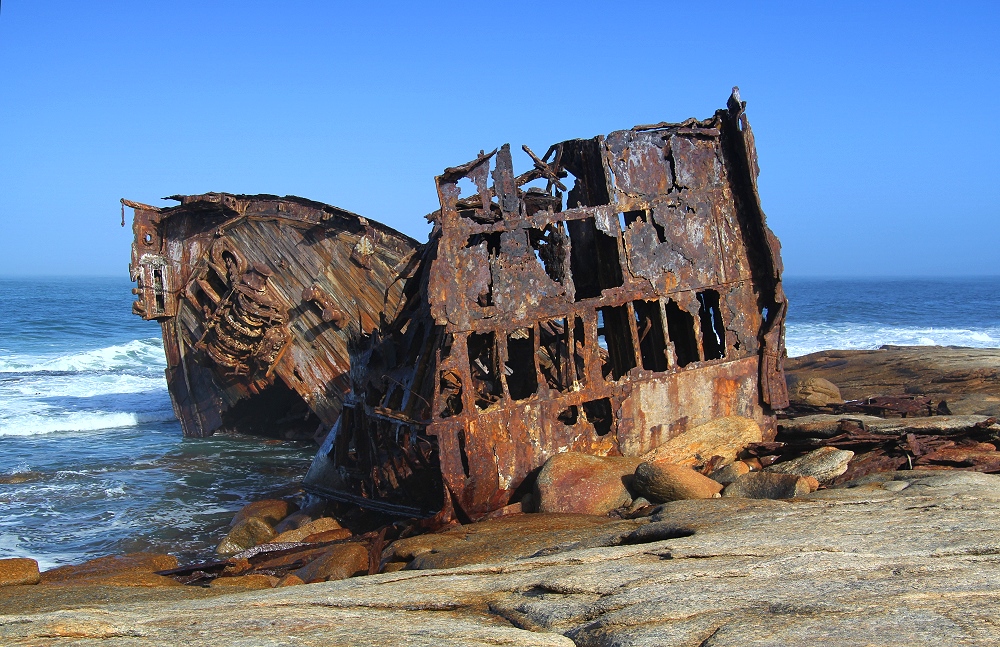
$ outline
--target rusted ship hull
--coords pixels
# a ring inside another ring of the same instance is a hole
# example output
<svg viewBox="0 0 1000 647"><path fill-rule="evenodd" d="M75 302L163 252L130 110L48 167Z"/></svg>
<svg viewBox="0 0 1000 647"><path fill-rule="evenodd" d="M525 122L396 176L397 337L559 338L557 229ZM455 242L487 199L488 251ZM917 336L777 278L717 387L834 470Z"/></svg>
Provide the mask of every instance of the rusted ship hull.
<svg viewBox="0 0 1000 647"><path fill-rule="evenodd" d="M761 211L756 182L758 171L754 139L736 90L726 106L709 119L641 126L603 136L554 144L541 159L525 146L530 169L516 176L509 145L448 170L436 179L441 210L432 216L436 228L407 287L406 303L358 356L343 415L321 448L305 480L306 487L326 496L400 514L440 513L474 520L518 500L528 491L534 472L553 454L571 450L600 455L639 455L709 419L732 414L753 418L773 436L775 411L788 405L783 374L785 297L782 290L780 248Z"/></svg>
<svg viewBox="0 0 1000 647"><path fill-rule="evenodd" d="M382 326L381 316L398 306L409 261L419 245L403 234L341 209L295 197L208 194L174 197L181 205L162 209L124 200L122 205L134 208L134 239L130 272L137 285L134 313L161 324L167 364L166 377L176 413L187 436L207 436L221 430L294 438L309 438L330 428L339 417L342 400L350 388L350 340Z"/></svg>

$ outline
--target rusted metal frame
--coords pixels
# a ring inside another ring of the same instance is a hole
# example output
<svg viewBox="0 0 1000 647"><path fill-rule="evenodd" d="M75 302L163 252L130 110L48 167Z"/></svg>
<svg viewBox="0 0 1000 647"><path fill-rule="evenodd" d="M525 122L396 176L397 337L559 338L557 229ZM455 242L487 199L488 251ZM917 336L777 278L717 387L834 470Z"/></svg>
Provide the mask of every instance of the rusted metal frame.
<svg viewBox="0 0 1000 647"><path fill-rule="evenodd" d="M757 177L759 173L752 131L744 111L745 103L740 100L738 88L734 88L726 109L716 112L723 119L722 144L730 150L729 160L734 166L736 177L731 177L738 206L743 208L749 224L757 228L747 247L765 246L767 253L750 254L763 262L764 267L756 267L755 279L762 282L764 296L768 301L768 318L763 322L758 338L760 346L759 390L762 401L772 409L781 409L788 406L787 388L783 381L784 335L784 320L787 310L787 302L781 284L780 244L766 224L757 189ZM755 265L754 258L750 258L751 268Z"/></svg>

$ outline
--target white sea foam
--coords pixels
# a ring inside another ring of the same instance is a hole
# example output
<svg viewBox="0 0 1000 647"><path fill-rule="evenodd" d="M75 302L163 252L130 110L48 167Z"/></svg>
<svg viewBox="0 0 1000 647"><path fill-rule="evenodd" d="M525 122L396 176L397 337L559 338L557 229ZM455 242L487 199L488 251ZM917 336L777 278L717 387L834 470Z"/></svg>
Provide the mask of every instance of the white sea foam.
<svg viewBox="0 0 1000 647"><path fill-rule="evenodd" d="M17 373L88 371L108 371L125 370L149 367L166 367L161 340L157 338L148 338L86 351L54 356L8 354L0 359L0 373Z"/></svg>
<svg viewBox="0 0 1000 647"><path fill-rule="evenodd" d="M884 345L930 345L993 348L1000 347L1000 327L979 329L914 327L894 327L848 323L841 324L823 323L811 323L807 324L789 323L786 329L786 347L789 356L799 356L823 350L836 349L874 349Z"/></svg>
<svg viewBox="0 0 1000 647"><path fill-rule="evenodd" d="M17 419L0 421L0 436L27 436L60 432L76 432L131 427L143 424L171 421L175 418L171 409L144 413L126 412L94 412L23 416Z"/></svg>

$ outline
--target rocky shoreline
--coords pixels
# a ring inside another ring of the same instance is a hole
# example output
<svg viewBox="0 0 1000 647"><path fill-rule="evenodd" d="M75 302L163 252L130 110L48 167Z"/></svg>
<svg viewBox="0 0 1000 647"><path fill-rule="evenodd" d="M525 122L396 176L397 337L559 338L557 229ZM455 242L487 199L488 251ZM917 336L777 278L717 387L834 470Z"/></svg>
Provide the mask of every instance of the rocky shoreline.
<svg viewBox="0 0 1000 647"><path fill-rule="evenodd" d="M245 636L254 644L437 644L459 640L462 644L693 645L766 644L909 644L937 643L998 644L1000 630L989 609L1000 571L1000 456L995 443L1000 434L1000 350L901 346L874 351L830 351L788 360L786 369L795 404L780 422L777 439L766 440L754 422L736 417L714 420L678 444L669 442L641 458L600 458L570 453L553 456L539 474L535 491L485 523L443 526L430 520L388 523L317 504L298 510L286 500L256 502L238 513L216 559L181 567L171 556L139 554L104 558L40 573L26 560L0 560L0 623L3 644L164 644L232 644L233 636Z"/></svg>

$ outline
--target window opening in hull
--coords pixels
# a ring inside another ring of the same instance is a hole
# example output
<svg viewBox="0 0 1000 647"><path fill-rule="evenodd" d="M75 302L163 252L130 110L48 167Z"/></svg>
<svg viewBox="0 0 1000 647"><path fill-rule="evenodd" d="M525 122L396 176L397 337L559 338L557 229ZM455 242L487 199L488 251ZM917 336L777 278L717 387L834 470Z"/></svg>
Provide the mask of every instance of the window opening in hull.
<svg viewBox="0 0 1000 647"><path fill-rule="evenodd" d="M562 411L557 415L557 419L565 425L567 426L571 426L576 424L578 420L578 408L576 405L572 405Z"/></svg>
<svg viewBox="0 0 1000 647"><path fill-rule="evenodd" d="M547 275L556 282L563 283L566 274L565 259L565 253L568 237L563 221L549 224L544 229L528 228L528 238L537 260L542 266Z"/></svg>
<svg viewBox="0 0 1000 647"><path fill-rule="evenodd" d="M502 386L500 381L497 350L496 345L496 336L494 332L485 333L471 333L468 338L468 354L476 406L480 409L485 409L502 397Z"/></svg>
<svg viewBox="0 0 1000 647"><path fill-rule="evenodd" d="M602 373L606 380L609 375L615 380L619 379L636 366L635 354L632 340L628 309L624 306L609 306L598 309L598 342L602 350L607 350L606 358L602 352Z"/></svg>
<svg viewBox="0 0 1000 647"><path fill-rule="evenodd" d="M667 321L669 339L673 344L678 366L683 367L690 363L699 361L698 345L694 329L694 320L692 315L683 309L674 301L670 300L666 305L665 310Z"/></svg>
<svg viewBox="0 0 1000 647"><path fill-rule="evenodd" d="M720 359L725 357L725 330L721 315L720 296L716 290L707 290L697 293L699 304L699 315L702 333L702 346L705 360Z"/></svg>
<svg viewBox="0 0 1000 647"><path fill-rule="evenodd" d="M466 444L466 430L463 428L458 431L458 441L461 464L465 477L469 477L471 472Z"/></svg>
<svg viewBox="0 0 1000 647"><path fill-rule="evenodd" d="M446 418L461 414L464 408L462 399L463 391L462 377L456 369L443 369L439 371L438 414L439 418ZM449 357L453 345L454 335L449 333L444 335L441 343L439 363L443 365Z"/></svg>
<svg viewBox="0 0 1000 647"><path fill-rule="evenodd" d="M593 425L598 436L603 436L609 433L613 425L613 414L609 398L602 398L602 399L585 402L583 405L584 413L588 421Z"/></svg>
<svg viewBox="0 0 1000 647"><path fill-rule="evenodd" d="M514 400L522 400L537 392L537 376L534 359L535 355L533 336L533 328L519 328L507 336L507 360L505 366L505 374L509 395Z"/></svg>
<svg viewBox="0 0 1000 647"><path fill-rule="evenodd" d="M571 244L571 271L576 292L575 301L600 296L602 290L622 286L623 278L617 240L596 228L594 217L567 222Z"/></svg>
<svg viewBox="0 0 1000 647"><path fill-rule="evenodd" d="M539 347L538 358L540 371L549 388L565 392L572 384L573 378L568 341L568 332L565 318L541 321L539 327Z"/></svg>
<svg viewBox="0 0 1000 647"><path fill-rule="evenodd" d="M586 351L586 338L584 325L581 318L575 316L575 320L572 332L573 334L571 341L574 349L573 354L573 363L576 373L576 381L581 385L586 385L586 365L585 361Z"/></svg>
<svg viewBox="0 0 1000 647"><path fill-rule="evenodd" d="M667 367L667 350L659 301L633 301L633 307L635 314L637 332L643 369L655 371L665 371Z"/></svg>

